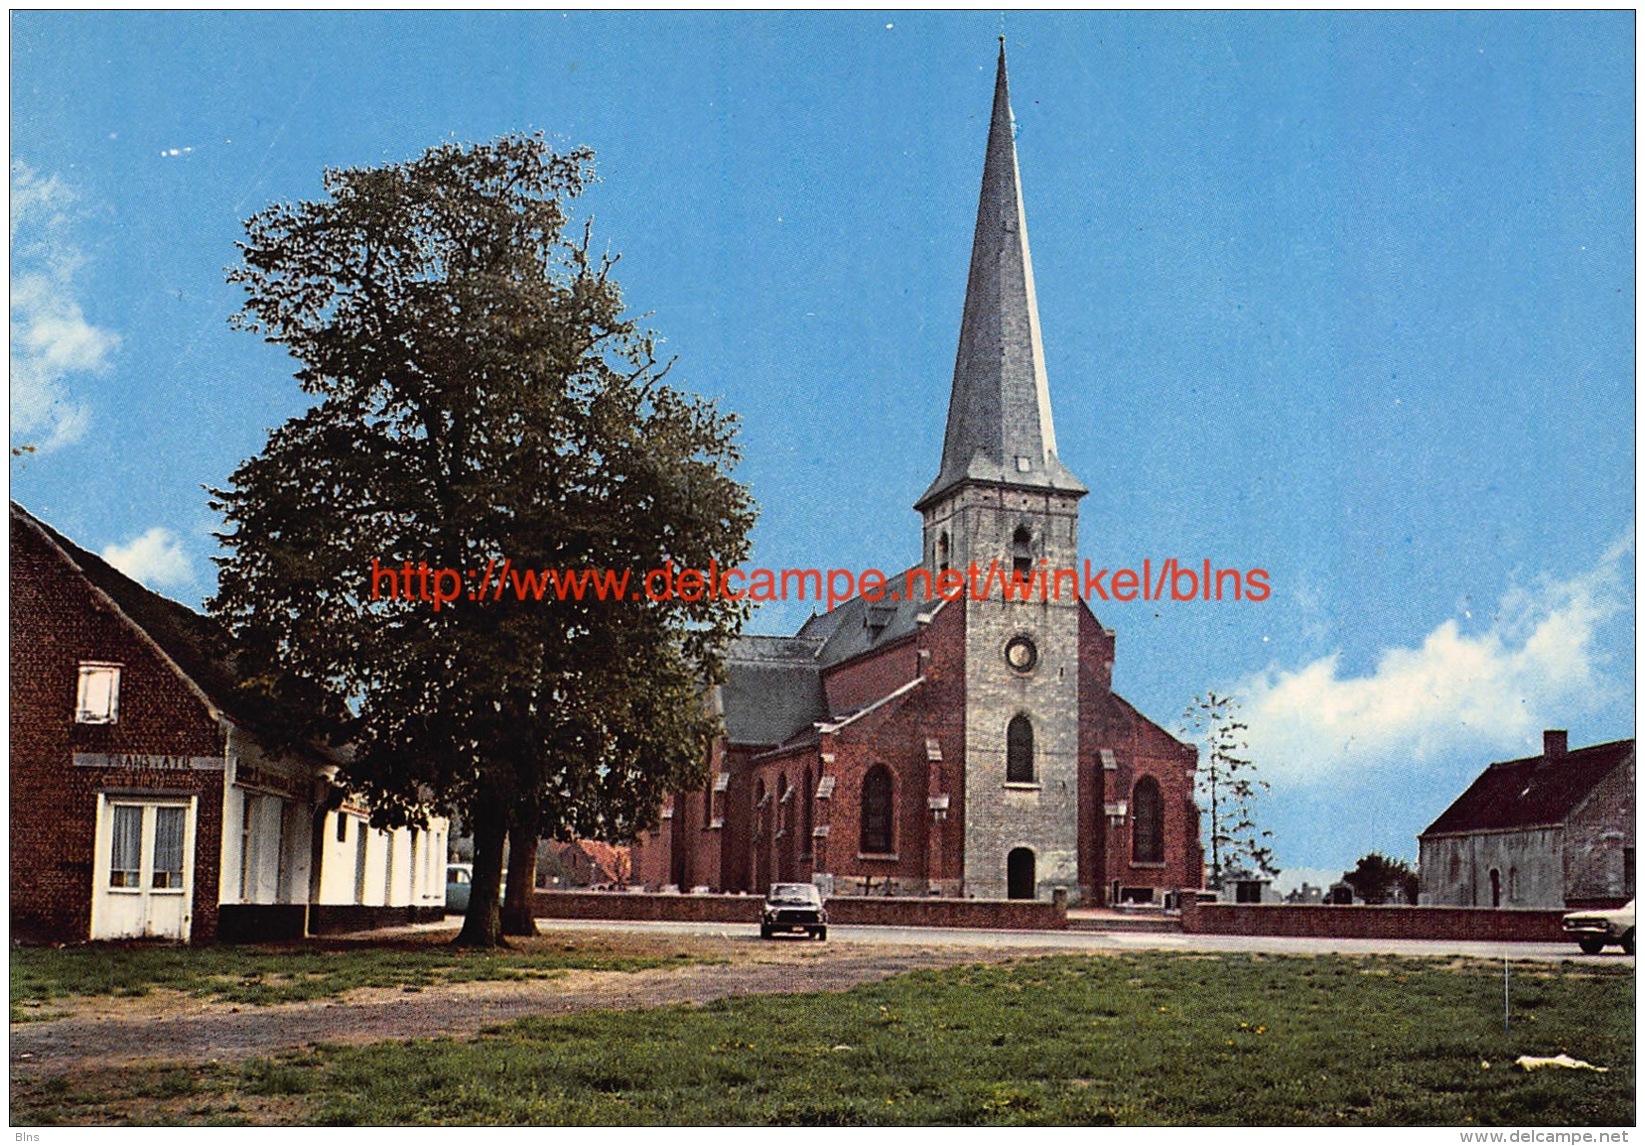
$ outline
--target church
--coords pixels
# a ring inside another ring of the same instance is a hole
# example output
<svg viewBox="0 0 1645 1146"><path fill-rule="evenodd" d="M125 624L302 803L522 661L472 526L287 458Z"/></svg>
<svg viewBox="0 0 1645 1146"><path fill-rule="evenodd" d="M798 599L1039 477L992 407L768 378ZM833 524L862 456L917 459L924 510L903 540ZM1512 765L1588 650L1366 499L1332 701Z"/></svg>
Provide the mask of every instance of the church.
<svg viewBox="0 0 1645 1146"><path fill-rule="evenodd" d="M1005 594L997 578L991 591L946 596L928 591L945 572L1067 570L1077 565L1079 501L1089 491L1058 458L1021 191L1002 40L971 261L940 467L913 507L923 516L921 565L891 580L878 601L859 596L808 620L794 636L742 636L727 651L727 679L710 696L725 729L711 749L708 780L701 790L674 793L657 829L635 845L634 880L650 887L760 893L774 882L815 881L826 895L938 896L983 899L1048 899L1064 888L1071 904L1156 903L1203 882L1199 812L1193 796L1197 754L1111 691L1116 638L1075 593Z"/></svg>

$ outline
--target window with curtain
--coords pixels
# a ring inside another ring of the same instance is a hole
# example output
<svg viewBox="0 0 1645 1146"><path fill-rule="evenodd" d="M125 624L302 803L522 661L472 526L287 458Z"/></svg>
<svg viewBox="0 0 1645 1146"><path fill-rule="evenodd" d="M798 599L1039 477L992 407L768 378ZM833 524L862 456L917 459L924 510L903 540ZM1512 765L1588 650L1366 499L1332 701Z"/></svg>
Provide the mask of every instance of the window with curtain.
<svg viewBox="0 0 1645 1146"><path fill-rule="evenodd" d="M183 888L185 808L179 807L162 807L156 808L152 887L156 889L179 889Z"/></svg>
<svg viewBox="0 0 1645 1146"><path fill-rule="evenodd" d="M116 805L112 810L112 838L109 887L114 888L140 888L141 841L143 808L130 805Z"/></svg>

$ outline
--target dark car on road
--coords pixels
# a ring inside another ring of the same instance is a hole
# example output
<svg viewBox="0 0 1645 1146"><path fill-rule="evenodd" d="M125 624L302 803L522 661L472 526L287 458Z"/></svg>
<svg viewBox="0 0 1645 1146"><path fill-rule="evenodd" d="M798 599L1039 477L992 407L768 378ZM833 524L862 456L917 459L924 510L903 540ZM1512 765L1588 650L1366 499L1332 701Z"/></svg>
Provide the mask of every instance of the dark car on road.
<svg viewBox="0 0 1645 1146"><path fill-rule="evenodd" d="M761 939L770 939L779 933L802 932L817 940L827 940L827 917L819 890L813 884L781 883L770 887L763 909L761 923Z"/></svg>

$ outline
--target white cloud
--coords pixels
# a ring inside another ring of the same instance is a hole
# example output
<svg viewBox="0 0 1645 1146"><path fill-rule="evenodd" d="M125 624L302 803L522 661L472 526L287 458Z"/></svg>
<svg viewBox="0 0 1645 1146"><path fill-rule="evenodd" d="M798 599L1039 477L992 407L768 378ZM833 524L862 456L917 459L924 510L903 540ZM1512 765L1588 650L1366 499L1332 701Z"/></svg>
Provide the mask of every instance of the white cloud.
<svg viewBox="0 0 1645 1146"><path fill-rule="evenodd" d="M11 284L10 414L12 439L47 451L80 439L90 422L90 409L71 397L64 381L73 374L106 370L120 341L117 334L88 323L75 292L75 277L86 259L69 238L74 193L54 176L44 178L22 163L12 164L10 190Z"/></svg>
<svg viewBox="0 0 1645 1146"><path fill-rule="evenodd" d="M1416 647L1385 649L1370 676L1343 677L1338 654L1323 657L1297 670L1269 670L1243 682L1232 691L1242 698L1252 756L1270 780L1304 785L1338 779L1369 766L1416 768L1449 754L1529 747L1542 727L1565 727L1573 714L1588 710L1614 686L1603 674L1604 650L1596 639L1601 626L1627 608L1622 568L1634 549L1631 536L1609 549L1594 569L1565 582L1545 581L1534 590L1512 589L1504 597L1488 629L1474 635L1463 633L1455 619L1445 620Z"/></svg>
<svg viewBox="0 0 1645 1146"><path fill-rule="evenodd" d="M101 556L120 571L151 588L185 586L193 581L194 573L191 561L183 550L178 537L166 528L155 526L126 544L113 544L103 549Z"/></svg>

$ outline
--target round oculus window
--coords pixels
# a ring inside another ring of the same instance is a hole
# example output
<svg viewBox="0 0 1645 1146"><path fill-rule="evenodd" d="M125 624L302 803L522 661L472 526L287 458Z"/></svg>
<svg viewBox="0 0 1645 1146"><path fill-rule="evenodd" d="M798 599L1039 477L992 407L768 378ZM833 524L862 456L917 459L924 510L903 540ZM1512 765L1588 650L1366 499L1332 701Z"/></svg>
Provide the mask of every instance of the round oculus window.
<svg viewBox="0 0 1645 1146"><path fill-rule="evenodd" d="M1005 647L1005 657L1010 667L1019 672L1028 672L1035 667L1038 657L1037 649L1032 640L1025 636L1012 637Z"/></svg>

